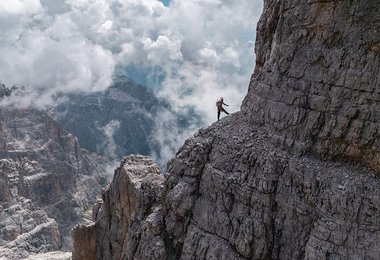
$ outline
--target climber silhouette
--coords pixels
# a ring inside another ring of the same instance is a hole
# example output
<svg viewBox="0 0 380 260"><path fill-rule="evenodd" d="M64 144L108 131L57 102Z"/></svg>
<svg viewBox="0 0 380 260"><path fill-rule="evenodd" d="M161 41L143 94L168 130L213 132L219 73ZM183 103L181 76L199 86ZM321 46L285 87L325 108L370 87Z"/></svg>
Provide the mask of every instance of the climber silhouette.
<svg viewBox="0 0 380 260"><path fill-rule="evenodd" d="M217 113L217 118L219 121L220 117L220 113L223 112L227 114L230 114L223 108L223 104L224 105L228 106L228 104L224 103L223 98L222 96L221 98L216 101Z"/></svg>

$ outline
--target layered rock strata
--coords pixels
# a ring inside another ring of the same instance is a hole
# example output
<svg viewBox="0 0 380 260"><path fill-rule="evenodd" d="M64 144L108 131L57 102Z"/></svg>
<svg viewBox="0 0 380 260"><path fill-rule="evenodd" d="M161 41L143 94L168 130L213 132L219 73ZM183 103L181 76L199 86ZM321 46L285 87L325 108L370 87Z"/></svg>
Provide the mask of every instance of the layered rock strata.
<svg viewBox="0 0 380 260"><path fill-rule="evenodd" d="M0 108L0 258L11 259L24 259L31 254L58 250L63 246L66 251L71 248L71 230L75 223L84 222L84 211L94 203L97 195L101 190L100 185L105 184L107 159L94 155L80 149L77 139L65 131L45 113L37 110L30 109ZM7 95L11 95L11 91L7 91Z"/></svg>
<svg viewBox="0 0 380 260"><path fill-rule="evenodd" d="M263 15L258 23L256 48L257 62L241 112L231 115L207 128L201 130L186 142L169 164L162 192L150 208L157 209L157 228L164 243L160 250L164 254L152 257L157 248L147 242L142 248L144 255L154 259L372 259L380 259L380 190L379 157L379 69L380 7L376 1L335 1L265 0ZM125 232L116 236L98 229L96 240L107 233L107 240L122 245L133 239L136 233L130 233L132 225L143 227L145 222L133 217L129 225L117 225ZM145 259L127 246L112 259ZM101 209L126 206L115 196L106 199ZM97 241L95 260L112 252ZM119 187L116 178L110 190ZM140 208L136 206L133 212L139 212ZM86 233L90 229L83 228L81 232Z"/></svg>

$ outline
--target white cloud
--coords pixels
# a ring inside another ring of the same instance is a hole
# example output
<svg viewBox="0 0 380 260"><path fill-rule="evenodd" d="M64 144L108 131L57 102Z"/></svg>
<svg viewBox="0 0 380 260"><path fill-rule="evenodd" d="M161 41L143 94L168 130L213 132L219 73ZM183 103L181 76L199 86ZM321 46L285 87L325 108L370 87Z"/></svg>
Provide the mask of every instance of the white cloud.
<svg viewBox="0 0 380 260"><path fill-rule="evenodd" d="M0 3L0 16L21 15L33 14L38 12L42 10L42 8L41 4L39 0L27 0L29 1L15 0L10 1L8 0L1 0Z"/></svg>
<svg viewBox="0 0 380 260"><path fill-rule="evenodd" d="M108 20L106 21L102 24L101 25L98 31L98 32L103 33L104 33L111 30L112 28L113 22L112 20Z"/></svg>
<svg viewBox="0 0 380 260"><path fill-rule="evenodd" d="M183 143L186 138L188 138L190 133L194 133L199 126L198 125L190 124L187 129L182 128L178 127L176 122L178 118L171 112L165 109L161 109L159 112L159 120L156 120L156 125L154 130L154 144L160 147L159 151L152 151L151 156L156 163L163 169L165 169L167 161L172 158L174 154Z"/></svg>
<svg viewBox="0 0 380 260"><path fill-rule="evenodd" d="M152 73L158 73L165 76L159 87L159 95L169 100L180 111L181 106L188 105L196 107L201 113L207 124L215 120L215 99L222 95L233 104L238 106L246 93L250 75L253 69L254 59L252 46L247 43L254 40L254 32L262 7L261 1L254 1L244 0L237 3L233 1L199 1L193 0L185 1L173 0L167 8L156 8L156 16L143 20L118 21L120 28L133 28L133 37L128 37L128 43L123 45L120 53L116 53L118 61L129 65L136 64L141 67L152 68ZM135 11L124 9L126 17L136 17ZM147 9L148 3L160 3L152 0L140 4ZM128 25L133 22L133 26Z"/></svg>
<svg viewBox="0 0 380 260"><path fill-rule="evenodd" d="M182 56L180 48L181 48L181 42L178 40L170 40L167 36L163 35L159 35L157 39L153 40L150 38L146 38L143 42L144 47L143 48L147 54L147 58L146 62L150 64L159 66L168 62L176 62L181 60Z"/></svg>
<svg viewBox="0 0 380 260"><path fill-rule="evenodd" d="M109 122L109 123L99 129L104 133L105 137L105 141L101 144L100 145L105 148L105 154L110 158L117 158L116 153L117 149L117 145L113 137L114 133L120 128L120 121L116 120L113 120Z"/></svg>
<svg viewBox="0 0 380 260"><path fill-rule="evenodd" d="M9 28L1 27L1 31L5 32L6 37L0 42L0 78L7 85L20 84L26 86L26 93L31 93L22 99L24 105L34 104L40 107L52 103L57 95L74 91L92 91L105 89L111 83L115 62L111 51L90 39L80 31L80 26L72 19L73 6L61 5L61 10L56 9L53 12L51 3L57 1L45 1L41 2L33 0L34 1L0 1L0 14L7 12L8 16L0 16L0 25L4 20L12 24ZM50 16L49 10L54 13Z"/></svg>

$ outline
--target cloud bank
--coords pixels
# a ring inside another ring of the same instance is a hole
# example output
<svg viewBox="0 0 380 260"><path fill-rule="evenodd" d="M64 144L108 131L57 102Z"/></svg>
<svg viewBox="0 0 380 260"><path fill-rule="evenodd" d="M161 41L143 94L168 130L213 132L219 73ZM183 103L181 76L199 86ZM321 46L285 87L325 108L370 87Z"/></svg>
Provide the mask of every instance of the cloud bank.
<svg viewBox="0 0 380 260"><path fill-rule="evenodd" d="M0 79L8 86L15 84L23 85L32 93L38 93L39 101L44 105L52 102L57 94L78 91L91 91L105 89L111 82L115 62L112 52L106 48L92 41L80 31L80 25L71 18L75 13L72 6L65 4L53 5L61 1L41 1L37 0L19 1L10 1L0 0L0 32L3 36L0 41ZM26 98L23 102L29 102Z"/></svg>
<svg viewBox="0 0 380 260"><path fill-rule="evenodd" d="M22 98L14 98L20 103L42 107L55 103L62 94L78 91L87 92L103 90L110 85L115 67L133 68L137 71L144 71L150 86L158 96L169 101L177 113L183 114L193 109L200 115L205 125L216 120L215 100L222 95L230 106L230 112L237 111L243 98L246 94L249 80L254 64L253 46L256 24L262 9L262 0L174 0L162 2L155 0L0 0L0 78L8 87L17 84L25 85L27 94ZM172 117L164 114L157 118L157 127L172 126ZM178 135L177 130L159 129L165 137ZM172 152L182 142L176 139L176 145L164 147ZM189 136L185 133L180 135Z"/></svg>

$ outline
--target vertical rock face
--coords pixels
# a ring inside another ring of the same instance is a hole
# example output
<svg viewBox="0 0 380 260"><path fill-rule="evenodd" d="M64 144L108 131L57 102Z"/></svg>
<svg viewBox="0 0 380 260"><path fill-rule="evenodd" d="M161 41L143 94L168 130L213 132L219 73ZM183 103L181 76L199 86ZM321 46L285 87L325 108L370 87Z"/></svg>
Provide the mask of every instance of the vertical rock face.
<svg viewBox="0 0 380 260"><path fill-rule="evenodd" d="M248 94L243 103L242 110L251 123L264 125L274 133L278 142L302 152L313 152L328 158L336 158L352 160L365 163L373 168L380 169L380 145L378 141L380 116L379 104L380 100L380 89L378 85L380 81L379 67L380 63L380 7L377 1L274 1L265 1L264 11L258 26L258 35L256 47L257 63Z"/></svg>
<svg viewBox="0 0 380 260"><path fill-rule="evenodd" d="M80 259L87 260L96 259L97 245L96 245L98 237L97 236L98 232L97 231L97 226L93 225L79 225L74 228L72 236L73 236L74 246L74 250L72 254L73 258L76 259Z"/></svg>
<svg viewBox="0 0 380 260"><path fill-rule="evenodd" d="M0 108L0 115L0 254L0 258L13 259L23 259L31 253L38 253L51 251L59 249L63 246L69 250L71 228L78 222L83 222L83 213L94 201L98 192L100 192L99 182L105 179L106 169L105 170L106 160L81 150L75 137L65 131L45 113L31 109L22 109Z"/></svg>
<svg viewBox="0 0 380 260"><path fill-rule="evenodd" d="M229 116L196 134L188 140L169 163L161 200L151 204L151 209L157 208L157 229L161 229L160 237L164 243L163 254L153 259L375 259L380 259L380 231L379 116L379 59L380 5L375 1L334 1L266 0L263 14L259 23L256 47L257 63L241 112ZM98 228L97 238L106 234L108 240L120 243L120 236L127 242L135 236L129 232L134 225L144 232L144 220L135 219L124 227L124 234L105 233ZM133 251L122 246L122 259L145 259ZM156 252L148 238L144 247L145 254ZM111 249L96 243L96 251L109 255ZM120 259L119 254L112 258L103 258L98 254L95 259ZM116 197L103 206L119 202ZM110 189L118 190L115 182ZM137 203L134 212L141 210Z"/></svg>
<svg viewBox="0 0 380 260"><path fill-rule="evenodd" d="M166 259L166 251L164 246L163 229L160 201L162 194L164 177L160 173L158 166L154 165L152 161L142 156L127 156L116 170L113 180L103 193L103 203L94 213L96 222L89 226L79 226L75 228L73 233L74 243L74 247L73 258L78 260L103 259L146 259L150 258L159 259Z"/></svg>

